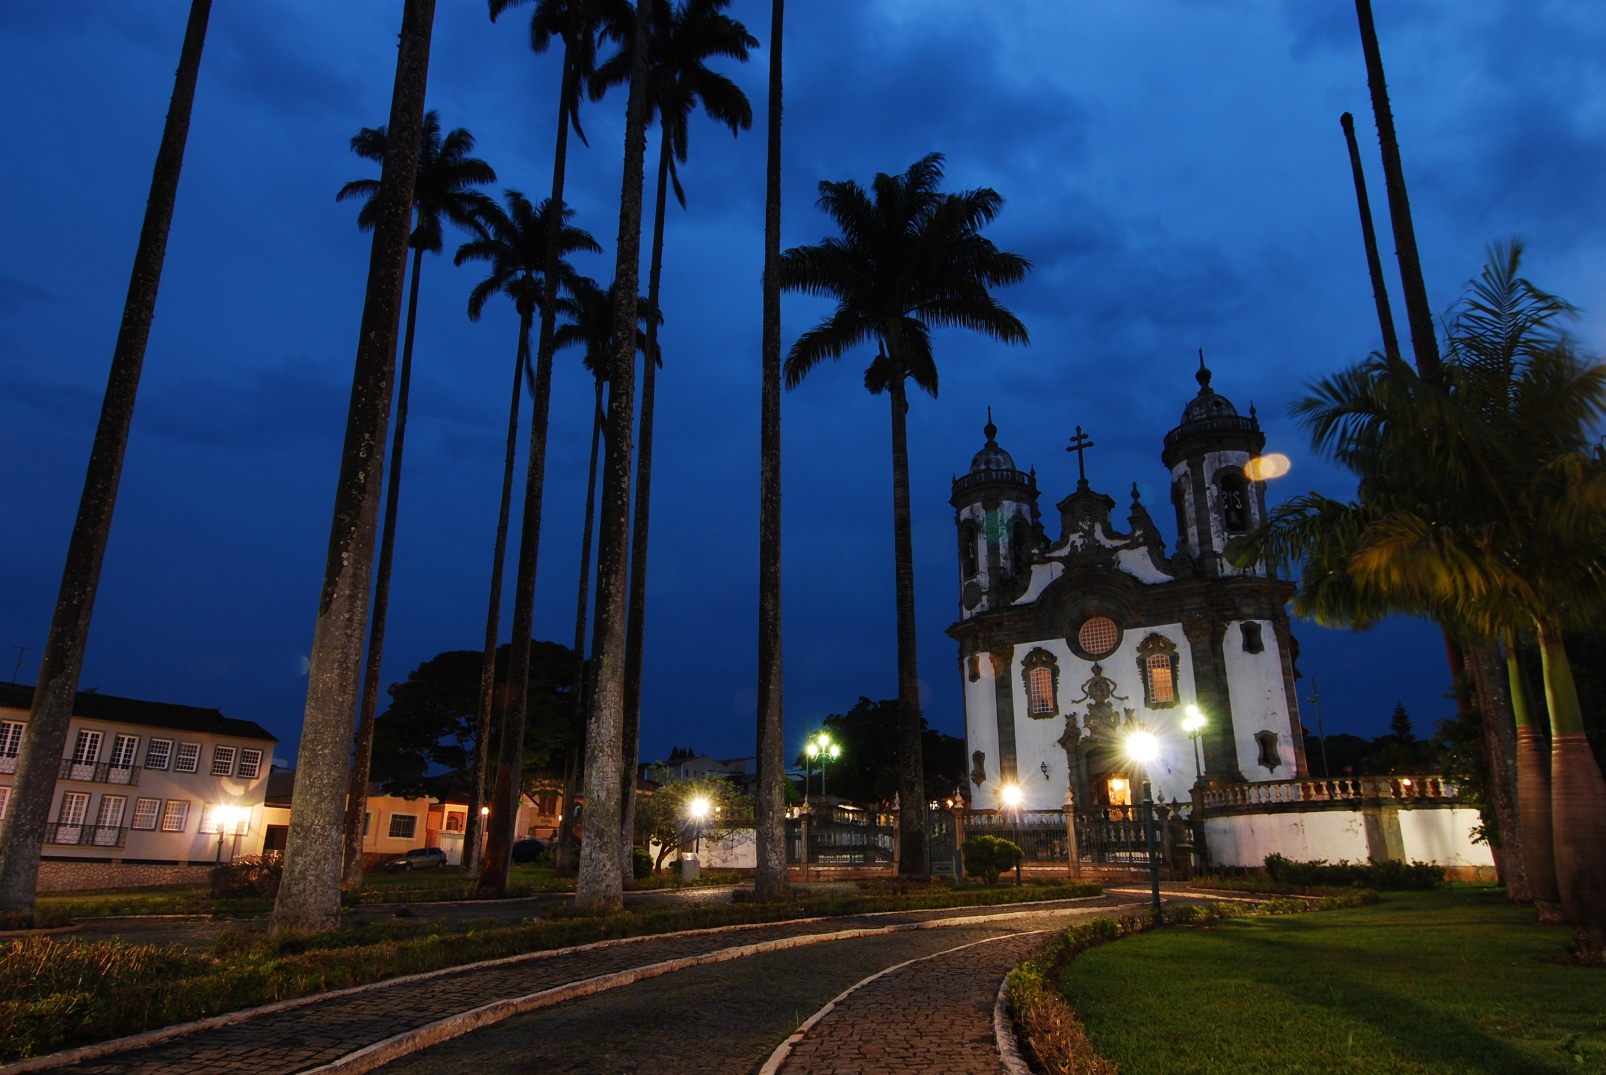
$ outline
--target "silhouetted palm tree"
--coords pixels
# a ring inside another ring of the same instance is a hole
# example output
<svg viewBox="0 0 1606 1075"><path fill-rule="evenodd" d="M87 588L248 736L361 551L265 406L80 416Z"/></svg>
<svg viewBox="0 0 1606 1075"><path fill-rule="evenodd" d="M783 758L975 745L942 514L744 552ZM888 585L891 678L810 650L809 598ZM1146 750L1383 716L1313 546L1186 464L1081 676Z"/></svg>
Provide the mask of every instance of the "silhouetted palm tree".
<svg viewBox="0 0 1606 1075"><path fill-rule="evenodd" d="M511 642L514 666L508 670L504 724L523 734L527 696L527 666L534 611L534 593L542 512L546 439L549 414L557 271L555 263L545 267L548 289L543 300L534 376L530 442L515 591ZM529 28L532 51L543 54L555 38L562 41L564 50L550 203L563 206L569 126L585 139L579 120L581 88L595 66L598 38L622 36L618 25L628 10L622 0L535 0ZM480 889L499 892L506 887L518 800L519 753L505 743L490 811L490 837L486 851L487 868L479 878ZM491 19L526 0L487 0ZM557 232L547 237L552 257L556 258Z"/></svg>
<svg viewBox="0 0 1606 1075"><path fill-rule="evenodd" d="M311 649L307 698L298 754L296 795L291 811L283 874L273 910L272 929L279 933L326 929L338 924L344 805L372 578L373 558L396 354L400 306L412 221L435 0L405 0L385 155L376 203L373 243L324 577Z"/></svg>
<svg viewBox="0 0 1606 1075"><path fill-rule="evenodd" d="M469 260L489 262L490 272L470 293L468 315L477 322L487 301L499 293L511 299L520 318L500 504L493 554L493 564L481 676L477 734L471 780L470 823L480 815L494 696L496 652L522 384L529 374L529 339L534 317L550 302L555 316L566 303L557 286L572 295L580 278L564 258L577 252L601 253L601 247L589 233L566 222L574 217L573 209L554 213L552 200L534 207L520 191L505 191L506 211L492 204L479 221L485 235L459 247L453 263L460 265ZM514 735L504 732L497 780L506 779L512 791L516 811L524 729L521 721ZM502 880L492 888L505 887L508 849L504 846L499 871ZM465 848L478 849L478 831L466 829ZM556 265L554 286L547 286L547 273ZM557 245L549 247L549 235L557 233ZM518 661L516 649L510 652L510 666Z"/></svg>
<svg viewBox="0 0 1606 1075"><path fill-rule="evenodd" d="M676 163L687 160L689 119L699 104L710 117L736 133L751 126L751 105L733 81L705 66L708 59L721 56L747 62L749 48L759 45L740 22L723 13L731 0L663 0L653 7L648 60L647 105L649 120L656 114L661 130L647 307L657 310L660 294L667 188L672 179L679 204L686 206L685 195L676 173ZM642 378L627 622L624 704L621 854L623 868L628 869L634 841L634 774L638 756L655 398L655 367L650 363L644 369ZM630 53L625 49L599 68L590 83L593 97L600 97L608 87L628 80ZM647 328L647 354L657 354L657 318Z"/></svg>
<svg viewBox="0 0 1606 1075"><path fill-rule="evenodd" d="M593 690L589 699L584 770L586 826L603 837L584 840L574 902L578 909L610 909L622 906L623 877L618 846L609 835L619 830L624 641L629 541L631 465L635 385L634 359L639 310L638 288L645 147L648 20L652 0L637 0L625 134L615 274L616 284L607 440L599 532L595 643L592 660Z"/></svg>
<svg viewBox="0 0 1606 1075"><path fill-rule="evenodd" d="M192 0L172 95L154 168L150 191L102 407L56 603L37 678L7 814L0 824L0 912L29 913L34 905L41 848L76 695L100 573L115 506L121 470L172 219L211 4L209 0Z"/></svg>
<svg viewBox="0 0 1606 1075"><path fill-rule="evenodd" d="M891 396L898 672L900 708L900 873L929 876L924 830L924 801L906 426L908 380L935 396L939 382L929 335L933 327L964 327L1005 342L1028 343L1026 327L994 298L988 289L1020 281L1031 266L1024 257L1000 250L979 231L999 213L1004 200L989 187L950 195L936 190L943 175L941 154L930 154L900 176L878 174L869 193L852 181L819 183L819 204L839 226L842 236L786 251L781 260L781 283L787 289L837 299L837 309L793 343L785 368L788 387L796 387L814 367L873 339L879 348L864 377L867 390Z"/></svg>
<svg viewBox="0 0 1606 1075"><path fill-rule="evenodd" d="M397 382L391 456L364 675L346 809L343 889L356 890L363 884L362 831L383 652L409 398L417 306L423 254L442 250L442 217L468 231L479 231L478 218L495 206L476 186L496 181L494 170L484 161L471 156L475 141L471 133L459 127L442 137L437 111L425 113L414 193L415 221L411 239L413 260L400 367ZM363 198L357 222L363 231L372 231L379 183L371 178L348 182L337 194L337 201ZM387 134L383 126L363 129L350 142L354 152L368 160L383 161Z"/></svg>
<svg viewBox="0 0 1606 1075"><path fill-rule="evenodd" d="M785 898L789 889L786 859L784 710L782 693L780 401L781 396L780 253L781 199L780 151L781 143L784 0L773 0L769 52L764 260L762 288L761 370L761 475L760 482L757 709L756 713L755 896L763 901Z"/></svg>

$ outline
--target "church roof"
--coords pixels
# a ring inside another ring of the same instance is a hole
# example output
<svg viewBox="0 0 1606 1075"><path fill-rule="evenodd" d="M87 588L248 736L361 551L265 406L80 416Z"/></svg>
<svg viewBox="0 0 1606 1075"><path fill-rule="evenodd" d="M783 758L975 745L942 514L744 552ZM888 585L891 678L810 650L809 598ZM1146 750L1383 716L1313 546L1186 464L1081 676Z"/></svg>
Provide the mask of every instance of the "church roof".
<svg viewBox="0 0 1606 1075"><path fill-rule="evenodd" d="M1212 373L1206 365L1201 348L1199 355L1200 365L1194 377L1200 386L1198 394L1185 405L1180 424L1165 436L1162 458L1167 467L1173 466L1178 459L1186 457L1189 448L1200 450L1231 448L1258 453L1265 443L1253 405L1248 416L1241 416L1231 401L1211 388Z"/></svg>
<svg viewBox="0 0 1606 1075"><path fill-rule="evenodd" d="M982 449L974 455L970 468L971 473L992 470L1015 470L1015 465L1010 454L997 444L996 439L997 428L992 420L991 411L989 406L987 423L983 430L987 441Z"/></svg>

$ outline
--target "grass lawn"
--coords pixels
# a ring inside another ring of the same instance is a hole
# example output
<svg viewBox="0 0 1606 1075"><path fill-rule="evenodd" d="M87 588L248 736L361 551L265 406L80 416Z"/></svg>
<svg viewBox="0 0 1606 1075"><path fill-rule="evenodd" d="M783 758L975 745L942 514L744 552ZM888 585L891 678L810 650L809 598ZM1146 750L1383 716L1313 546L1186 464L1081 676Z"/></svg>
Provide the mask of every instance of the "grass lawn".
<svg viewBox="0 0 1606 1075"><path fill-rule="evenodd" d="M1606 971L1543 963L1542 958L1566 955L1569 940L1564 928L1536 926L1531 910L1503 905L1501 891L1485 886L1456 886L1439 892L1385 894L1376 906L1283 917L1239 919L1138 935L1084 953L1067 967L1062 986L1097 1049L1126 1075L1241 1075L1330 1072L1535 1075L1552 1072L1606 1073Z"/></svg>

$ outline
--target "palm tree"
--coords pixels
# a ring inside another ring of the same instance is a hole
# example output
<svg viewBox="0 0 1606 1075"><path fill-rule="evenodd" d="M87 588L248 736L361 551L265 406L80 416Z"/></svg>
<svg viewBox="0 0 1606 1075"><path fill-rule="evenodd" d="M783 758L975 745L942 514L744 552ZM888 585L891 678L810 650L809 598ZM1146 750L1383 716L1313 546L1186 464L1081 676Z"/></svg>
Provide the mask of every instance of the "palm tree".
<svg viewBox="0 0 1606 1075"><path fill-rule="evenodd" d="M667 189L673 179L677 199L684 209L686 197L676 174L676 162L686 162L689 120L699 103L710 117L730 128L733 135L751 126L751 107L743 91L728 78L707 68L706 60L720 55L746 62L749 48L759 45L742 24L722 12L731 0L685 0L677 5L665 0L654 6L648 47L647 106L649 120L656 113L661 131L647 307L657 311L660 293ZM634 769L638 759L656 372L652 362L643 371L628 602L625 667L621 849L623 867L627 870L634 839ZM592 97L600 97L608 87L628 79L629 51L623 50L599 68L590 82ZM647 327L647 354L657 355L657 317Z"/></svg>
<svg viewBox="0 0 1606 1075"><path fill-rule="evenodd" d="M579 656L571 692L570 732L565 751L563 803L560 818L556 865L560 876L569 874L573 832L573 813L578 789L576 782L584 736L586 664L584 660L599 444L604 423L603 392L608 379L615 291L612 285L605 291L588 279L581 279L576 287L574 320L557 328L553 341L556 351L575 345L583 347L583 365L594 377L595 398L577 599L574 652ZM638 350L647 350L647 334L638 332ZM643 298L640 302L643 318L650 308Z"/></svg>
<svg viewBox="0 0 1606 1075"><path fill-rule="evenodd" d="M32 912L41 850L56 781L58 761L65 746L119 484L121 470L172 219L211 4L209 0L192 0L170 104L153 172L152 183L85 483L33 696L7 816L0 824L0 912Z"/></svg>
<svg viewBox="0 0 1606 1075"><path fill-rule="evenodd" d="M366 661L346 808L343 889L356 890L363 884L362 831L383 652L407 416L422 254L442 250L442 217L468 231L478 231L478 218L493 204L475 187L495 181L495 171L483 160L470 156L475 142L471 133L459 127L442 138L437 111L425 113L414 193L416 219L411 239L413 262L396 399L390 465ZM336 201L359 197L365 199L357 220L362 231L372 230L379 181L361 178L343 186ZM386 135L384 126L362 129L351 141L352 150L368 160L383 161Z"/></svg>
<svg viewBox="0 0 1606 1075"><path fill-rule="evenodd" d="M770 28L764 265L762 291L761 386L761 473L759 542L758 659L755 832L756 855L755 896L765 901L785 898L789 889L785 845L785 763L781 633L780 400L781 396L780 253L781 197L780 156L782 104L782 41L784 0L772 0L772 19Z"/></svg>
<svg viewBox="0 0 1606 1075"><path fill-rule="evenodd" d="M514 731L512 748L505 739L491 806L491 830L485 858L491 868L480 875L479 886L484 891L504 891L518 803L518 743L522 741L527 701L527 667L534 612L534 594L544 490L544 471L556 309L558 222L553 218L548 243L549 262L543 274L547 289L543 297L533 387L531 430L516 579L511 643L513 663L508 670L503 726ZM568 133L570 125L585 139L579 123L580 88L594 67L599 36L620 37L618 25L624 14L623 0L535 0L529 29L532 51L544 53L555 37L563 42L564 52L550 204L563 207ZM490 19L525 0L488 0Z"/></svg>
<svg viewBox="0 0 1606 1075"><path fill-rule="evenodd" d="M374 544L397 344L400 303L412 223L434 10L434 0L407 0L404 6L387 144L376 203L373 245L324 579L310 658L308 695L298 756L297 792L291 812L283 875L271 920L275 932L323 930L338 924L343 814L372 575Z"/></svg>
<svg viewBox="0 0 1606 1075"><path fill-rule="evenodd" d="M639 313L638 286L645 148L648 21L652 0L637 0L626 124L618 238L616 244L615 297L608 425L598 555L595 644L592 671L593 690L588 705L584 775L587 825L597 834L619 832L624 638L629 532L632 430L634 414L636 336ZM612 909L622 906L623 876L617 845L606 835L584 841L574 903L578 909Z"/></svg>
<svg viewBox="0 0 1606 1075"><path fill-rule="evenodd" d="M507 533L510 511L522 383L529 375L529 337L535 315L551 306L556 314L566 303L556 295L559 283L572 296L580 279L565 258L577 252L601 253L601 247L589 233L568 223L574 210L554 211L555 202L549 200L535 206L518 190L505 191L506 211L491 203L478 220L484 235L461 246L453 259L458 266L467 261L488 261L491 271L471 292L468 304L469 319L479 321L485 303L496 294L507 295L513 302L520 319L493 565L479 696L478 726L471 780L471 800L464 844L477 859L481 810L494 697L495 667ZM522 720L514 734L507 733L505 720L498 774L498 793L513 795L512 809L516 811L523 738ZM490 887L505 888L510 840L486 849L501 856L491 871L501 878ZM509 655L510 666L528 663L527 652L521 663L516 648ZM548 286L548 271L556 271L556 284ZM510 697L516 692L512 686L505 688ZM554 232L558 241L549 245Z"/></svg>
<svg viewBox="0 0 1606 1075"><path fill-rule="evenodd" d="M865 373L865 387L873 394L891 395L900 734L900 873L911 876L929 876L924 829L924 804L906 424L908 381L936 396L939 380L931 346L931 328L950 326L974 329L1003 342L1028 343L1026 327L990 294L990 288L1019 282L1031 266L1024 257L1000 250L979 231L999 213L1004 199L989 187L950 195L938 191L944 157L934 153L913 164L903 176L878 174L869 193L853 181L821 182L819 204L838 225L842 236L786 251L780 262L782 287L837 299L837 309L794 342L786 360L787 387L794 389L815 366L873 339L878 352Z"/></svg>

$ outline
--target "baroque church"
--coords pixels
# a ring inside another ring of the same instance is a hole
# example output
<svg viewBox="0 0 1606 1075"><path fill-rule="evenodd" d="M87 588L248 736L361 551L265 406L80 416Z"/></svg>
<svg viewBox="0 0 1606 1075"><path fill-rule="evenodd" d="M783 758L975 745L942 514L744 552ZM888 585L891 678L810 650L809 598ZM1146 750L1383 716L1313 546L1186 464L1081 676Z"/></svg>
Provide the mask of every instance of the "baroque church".
<svg viewBox="0 0 1606 1075"><path fill-rule="evenodd" d="M1179 545L1169 554L1134 481L1124 530L1113 521L1117 500L1091 487L1080 460L1090 443L1079 427L1072 443L1081 474L1075 490L1058 503L1059 536L1050 541L1040 514L1036 471L1022 472L1000 443L989 411L985 444L951 487L959 538L960 618L948 631L959 643L965 705L971 807L994 809L1018 797L1021 809L1123 807L1139 800L1124 742L1133 731L1150 731L1161 743L1161 756L1147 767L1156 801L1188 801L1194 785L1281 781L1307 776L1295 683L1298 650L1285 607L1295 588L1260 565L1239 569L1223 555L1228 541L1259 526L1266 514L1265 487L1252 466L1266 443L1252 408L1246 417L1212 387L1201 353L1197 392L1164 440L1160 459L1168 470ZM1183 720L1195 705L1206 722L1191 739Z"/></svg>

